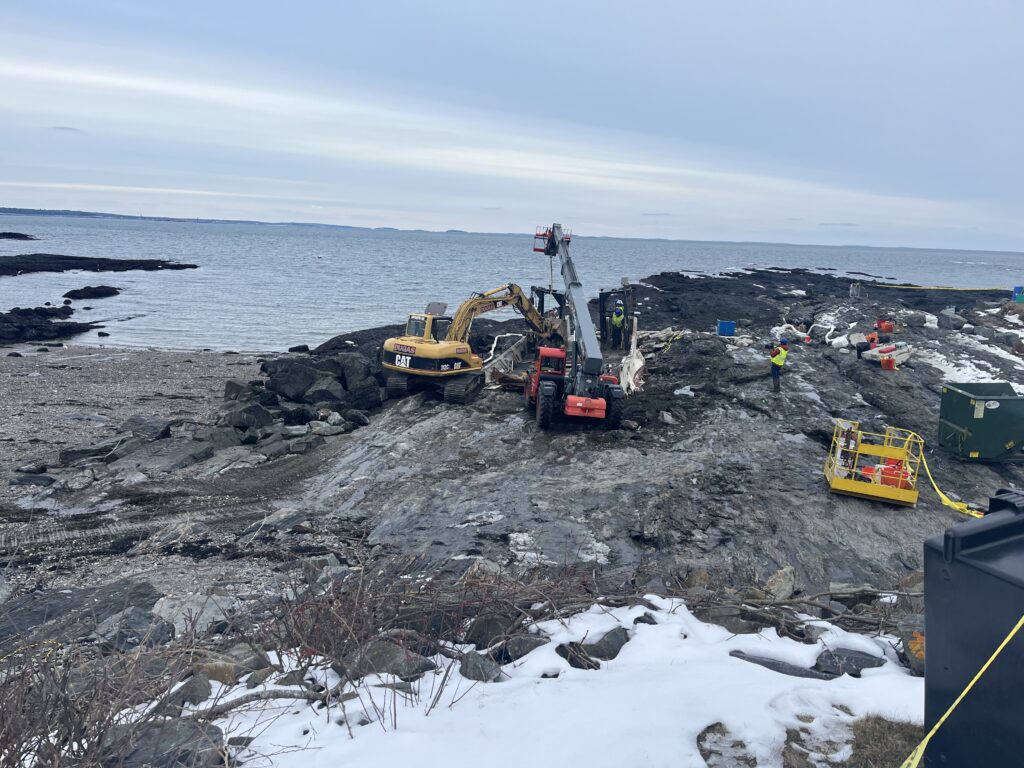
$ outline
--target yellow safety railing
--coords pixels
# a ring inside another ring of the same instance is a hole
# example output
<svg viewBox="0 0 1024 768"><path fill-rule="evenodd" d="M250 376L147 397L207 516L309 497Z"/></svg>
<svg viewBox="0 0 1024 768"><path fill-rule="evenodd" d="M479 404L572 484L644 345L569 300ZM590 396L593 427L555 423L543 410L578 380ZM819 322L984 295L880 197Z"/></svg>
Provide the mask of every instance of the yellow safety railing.
<svg viewBox="0 0 1024 768"><path fill-rule="evenodd" d="M831 448L824 469L824 474L833 492L913 506L919 500L918 475L923 456L923 439L912 431L888 426L883 434L861 431L859 422L837 418Z"/></svg>

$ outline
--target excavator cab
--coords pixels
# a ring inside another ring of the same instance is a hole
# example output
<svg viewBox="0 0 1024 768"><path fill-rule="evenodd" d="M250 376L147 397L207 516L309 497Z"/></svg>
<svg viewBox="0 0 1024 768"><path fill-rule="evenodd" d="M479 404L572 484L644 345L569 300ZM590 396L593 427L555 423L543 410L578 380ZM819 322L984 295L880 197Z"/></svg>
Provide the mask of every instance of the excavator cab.
<svg viewBox="0 0 1024 768"><path fill-rule="evenodd" d="M437 342L444 341L452 321L452 317L427 314L411 314L408 318L404 335L404 339L428 342Z"/></svg>

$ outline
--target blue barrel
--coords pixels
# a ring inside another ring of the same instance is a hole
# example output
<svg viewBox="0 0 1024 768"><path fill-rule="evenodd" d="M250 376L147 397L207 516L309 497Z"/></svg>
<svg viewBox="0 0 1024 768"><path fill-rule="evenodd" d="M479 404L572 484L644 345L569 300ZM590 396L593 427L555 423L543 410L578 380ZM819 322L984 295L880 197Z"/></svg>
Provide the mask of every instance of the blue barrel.
<svg viewBox="0 0 1024 768"><path fill-rule="evenodd" d="M726 336L730 337L735 336L736 330L736 321L729 321L717 320L717 334L720 336Z"/></svg>
<svg viewBox="0 0 1024 768"><path fill-rule="evenodd" d="M1013 289L1013 301L1019 303L1024 303L1024 286L1015 286Z"/></svg>

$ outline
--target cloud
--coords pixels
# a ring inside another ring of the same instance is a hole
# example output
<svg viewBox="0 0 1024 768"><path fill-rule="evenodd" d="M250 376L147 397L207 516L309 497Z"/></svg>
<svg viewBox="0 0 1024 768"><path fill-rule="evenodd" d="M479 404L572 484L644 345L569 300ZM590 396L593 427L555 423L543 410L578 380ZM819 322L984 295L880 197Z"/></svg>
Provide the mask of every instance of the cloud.
<svg viewBox="0 0 1024 768"><path fill-rule="evenodd" d="M0 58L0 111L32 123L40 119L75 121L73 125L53 125L53 130L94 133L108 142L112 163L106 179L92 170L74 178L39 148L33 162L20 152L23 182L4 181L5 188L125 195L169 195L179 198L284 201L329 206L337 212L339 199L360 199L356 206L385 208L421 209L441 224L463 220L466 211L502 212L506 206L479 207L479 197L516 200L535 208L570 205L572 211L587 211L575 220L596 232L627 234L643 231L645 219L668 219L681 236L764 238L794 230L779 223L805 221L785 214L800 209L821 227L942 231L951 222L984 227L1010 220L1001 213L970 203L891 194L802 178L795 173L748 173L719 156L713 165L693 146L671 145L656 148L639 137L543 123L444 104L403 100L390 93L323 86L318 90L283 89L239 78L191 75L181 67L172 75L116 67L99 56L90 64L7 56ZM244 186L223 173L186 183L166 183L186 171L201 176L223 166L239 167L256 161L270 168L287 183L307 182L313 168L321 180L309 194L285 194L275 180ZM119 159L127 146L148 159L146 168L128 167ZM219 215L212 205L196 208L197 215Z"/></svg>
<svg viewBox="0 0 1024 768"><path fill-rule="evenodd" d="M80 134L85 134L86 132L78 128L70 126L56 125L58 126L51 126L50 129L51 131L60 132Z"/></svg>

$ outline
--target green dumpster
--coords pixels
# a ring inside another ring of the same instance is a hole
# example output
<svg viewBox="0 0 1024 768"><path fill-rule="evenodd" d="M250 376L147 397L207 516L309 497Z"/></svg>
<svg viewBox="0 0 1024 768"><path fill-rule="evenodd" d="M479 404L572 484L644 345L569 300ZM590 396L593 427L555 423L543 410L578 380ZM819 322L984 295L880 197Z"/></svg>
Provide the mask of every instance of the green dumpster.
<svg viewBox="0 0 1024 768"><path fill-rule="evenodd" d="M939 423L939 443L957 458L968 461L1000 462L1024 459L1024 396L1018 395L1010 384L1005 382L952 383L943 385Z"/></svg>

